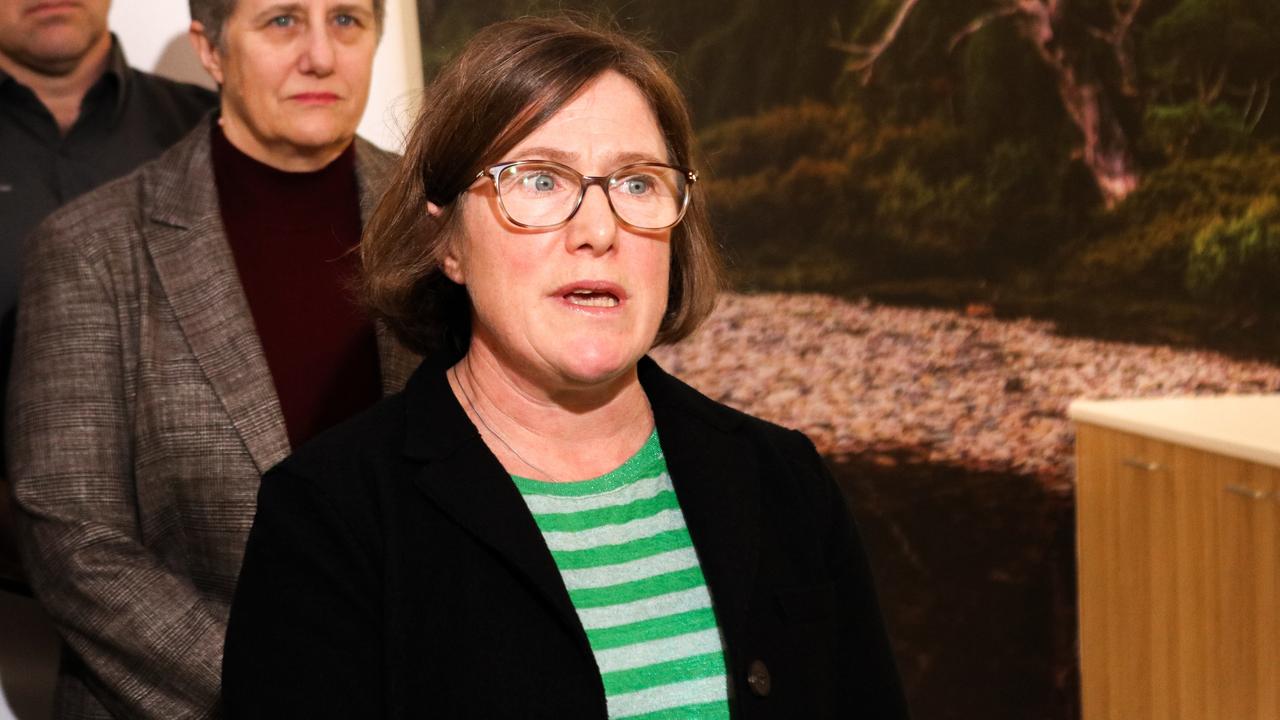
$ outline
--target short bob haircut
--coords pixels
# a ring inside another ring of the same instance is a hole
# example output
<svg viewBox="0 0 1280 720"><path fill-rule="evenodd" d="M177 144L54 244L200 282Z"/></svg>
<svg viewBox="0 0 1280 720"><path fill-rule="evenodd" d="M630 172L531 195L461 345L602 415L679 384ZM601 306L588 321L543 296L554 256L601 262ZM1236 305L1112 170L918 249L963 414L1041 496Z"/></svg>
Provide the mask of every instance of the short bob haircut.
<svg viewBox="0 0 1280 720"><path fill-rule="evenodd" d="M693 167L693 133L686 102L669 73L654 54L626 35L565 17L520 19L493 24L478 32L426 91L421 113L409 135L404 158L366 228L361 245L363 270L359 291L366 306L409 348L424 355L440 352L462 355L470 342L471 306L466 290L443 275L443 260L452 242L461 237L461 216L455 202L485 166L508 159L504 155L576 96L587 85L606 71L615 71L634 83L655 113L672 165ZM669 301L654 344L673 343L691 334L713 309L723 281L722 259L710 229L706 207L695 188L683 221L672 229ZM443 210L435 218L427 213L428 201Z"/></svg>

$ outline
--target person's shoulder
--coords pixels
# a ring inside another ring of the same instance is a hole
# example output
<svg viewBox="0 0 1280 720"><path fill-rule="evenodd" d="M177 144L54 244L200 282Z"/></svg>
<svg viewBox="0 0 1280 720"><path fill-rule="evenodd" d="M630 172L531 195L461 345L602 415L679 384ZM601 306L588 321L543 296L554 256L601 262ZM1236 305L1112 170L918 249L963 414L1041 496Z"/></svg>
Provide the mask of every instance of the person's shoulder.
<svg viewBox="0 0 1280 720"><path fill-rule="evenodd" d="M110 234L123 226L136 227L143 219L150 196L155 194L159 176L182 174L189 168L193 145L207 141L202 137L195 137L193 133L164 151L157 157L144 163L122 176L106 182L78 196L51 213L42 225L49 232L91 232L95 234Z"/></svg>
<svg viewBox="0 0 1280 720"><path fill-rule="evenodd" d="M46 217L27 238L28 253L55 254L76 253L90 259L100 256L132 253L140 242L158 196L192 180L192 168L202 150L201 143L207 144L206 136L195 130L153 159L142 164L127 174L98 186L71 200Z"/></svg>
<svg viewBox="0 0 1280 720"><path fill-rule="evenodd" d="M724 432L744 435L754 442L776 447L788 453L810 454L817 455L813 443L800 431L780 425L729 406L713 399L662 369L651 358L644 358L640 366L641 377L651 401L677 407L688 415L709 426Z"/></svg>
<svg viewBox="0 0 1280 720"><path fill-rule="evenodd" d="M383 399L364 411L315 436L296 450L277 467L289 474L334 487L346 486L354 478L370 480L387 475L400 457L404 442L405 432L406 402L402 392Z"/></svg>
<svg viewBox="0 0 1280 720"><path fill-rule="evenodd" d="M355 136L355 149L357 172L379 182L389 179L390 174L401 159L401 155L384 149L363 137Z"/></svg>
<svg viewBox="0 0 1280 720"><path fill-rule="evenodd" d="M115 240L135 236L142 222L144 184L140 172L136 171L103 184L73 199L50 214L31 235L29 242L37 243L49 250L61 244L76 248L88 256Z"/></svg>
<svg viewBox="0 0 1280 720"><path fill-rule="evenodd" d="M175 80L134 68L130 68L132 86L136 88L139 95L152 107L175 116L176 120L190 127L208 112L218 105L219 93L195 84Z"/></svg>
<svg viewBox="0 0 1280 720"><path fill-rule="evenodd" d="M361 136L357 135L354 141L356 145L357 158L362 161L369 161L381 164L390 163L394 164L402 157L399 153L385 149L371 141Z"/></svg>

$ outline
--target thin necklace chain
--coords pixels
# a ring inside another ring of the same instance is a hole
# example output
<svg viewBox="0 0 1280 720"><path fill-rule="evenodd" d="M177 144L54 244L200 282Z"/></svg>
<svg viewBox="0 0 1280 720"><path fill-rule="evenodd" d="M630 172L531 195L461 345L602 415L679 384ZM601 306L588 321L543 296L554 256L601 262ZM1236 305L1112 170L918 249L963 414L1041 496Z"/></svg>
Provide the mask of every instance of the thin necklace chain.
<svg viewBox="0 0 1280 720"><path fill-rule="evenodd" d="M491 435L518 459L530 468L536 471L552 482L560 482L555 476L529 461L520 453L500 434L491 427L476 406L457 372L456 365L451 369L454 379L466 400L469 407L486 431ZM464 361L467 365L469 378L473 376L471 369L468 355Z"/></svg>

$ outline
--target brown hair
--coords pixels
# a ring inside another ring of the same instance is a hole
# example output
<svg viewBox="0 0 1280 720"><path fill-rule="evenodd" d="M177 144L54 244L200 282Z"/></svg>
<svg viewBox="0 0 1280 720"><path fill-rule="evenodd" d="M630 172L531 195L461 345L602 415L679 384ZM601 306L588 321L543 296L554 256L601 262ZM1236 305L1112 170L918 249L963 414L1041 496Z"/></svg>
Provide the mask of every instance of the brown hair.
<svg viewBox="0 0 1280 720"><path fill-rule="evenodd" d="M222 33L226 22L233 12L238 0L189 0L189 11L192 20L201 22L204 28L205 35L214 46L221 48ZM385 0L372 0L372 6L380 33L383 26L385 10Z"/></svg>
<svg viewBox="0 0 1280 720"><path fill-rule="evenodd" d="M572 18L521 18L491 25L478 32L426 91L422 111L408 137L405 156L365 230L360 249L364 268L360 293L373 314L384 321L407 347L424 354L443 349L461 354L470 338L470 302L465 289L449 280L442 271L443 258L460 231L455 199L472 184L480 168L503 159L503 155L546 121L595 78L612 69L634 83L653 109L673 165L692 167L693 132L684 98L656 55L618 31L593 27ZM654 344L672 343L690 335L713 309L724 275L719 252L712 235L705 205L695 192L683 221L672 230L669 302ZM428 201L444 209L436 218L427 214Z"/></svg>

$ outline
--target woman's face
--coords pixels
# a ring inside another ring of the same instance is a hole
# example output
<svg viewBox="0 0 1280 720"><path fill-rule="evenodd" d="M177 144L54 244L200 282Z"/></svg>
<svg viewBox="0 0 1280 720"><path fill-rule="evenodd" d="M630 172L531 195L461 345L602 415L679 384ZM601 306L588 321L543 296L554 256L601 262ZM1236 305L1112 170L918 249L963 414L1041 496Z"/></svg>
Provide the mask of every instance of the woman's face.
<svg viewBox="0 0 1280 720"><path fill-rule="evenodd" d="M589 188L576 215L567 224L548 230L523 230L507 221L499 208L492 182L478 181L461 199L462 234L444 262L446 275L466 287L472 302L472 350L489 353L506 369L547 391L604 384L631 371L653 342L666 309L670 255L670 231L637 231L618 223L600 186ZM502 161L549 160L560 162L587 176L605 176L634 161L667 162L667 150L652 109L633 83L611 70L591 82L584 90L514 148Z"/></svg>
<svg viewBox="0 0 1280 720"><path fill-rule="evenodd" d="M310 157L329 158L351 143L367 100L379 31L372 0L237 0L222 30L221 47L214 47L206 38L197 41L204 65L221 87L221 115L225 132L241 150L262 161L285 170L316 169L305 165Z"/></svg>

